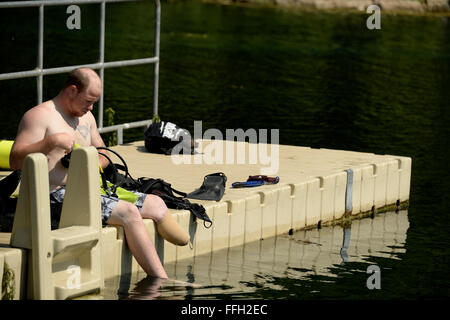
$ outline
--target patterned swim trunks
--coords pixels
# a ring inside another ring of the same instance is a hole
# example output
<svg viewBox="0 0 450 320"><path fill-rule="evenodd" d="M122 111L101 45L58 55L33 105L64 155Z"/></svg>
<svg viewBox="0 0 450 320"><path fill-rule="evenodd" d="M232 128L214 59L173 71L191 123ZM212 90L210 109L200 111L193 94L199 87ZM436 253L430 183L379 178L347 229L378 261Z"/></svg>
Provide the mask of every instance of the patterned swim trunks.
<svg viewBox="0 0 450 320"><path fill-rule="evenodd" d="M51 219L51 224L52 230L58 228L61 213L62 205L66 190L64 186L60 188L51 192L50 193ZM101 203L102 225L106 227L109 218L114 208L117 204L120 199L114 197L101 194ZM142 193L133 191L128 191L138 196L137 197L137 201L134 203L141 212L141 210L143 205L147 194Z"/></svg>

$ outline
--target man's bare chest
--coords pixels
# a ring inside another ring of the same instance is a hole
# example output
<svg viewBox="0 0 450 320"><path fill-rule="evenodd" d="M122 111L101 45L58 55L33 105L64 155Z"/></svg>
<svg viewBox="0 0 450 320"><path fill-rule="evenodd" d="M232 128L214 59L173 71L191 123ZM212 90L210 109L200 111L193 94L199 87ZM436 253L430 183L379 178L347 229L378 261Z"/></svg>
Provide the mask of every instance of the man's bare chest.
<svg viewBox="0 0 450 320"><path fill-rule="evenodd" d="M57 133L62 133L62 132L70 134L74 137L76 143L80 145L87 146L91 144L91 136L90 125L85 119L81 118L76 122L69 124L65 121L59 121L52 126L48 126L47 135L51 135Z"/></svg>

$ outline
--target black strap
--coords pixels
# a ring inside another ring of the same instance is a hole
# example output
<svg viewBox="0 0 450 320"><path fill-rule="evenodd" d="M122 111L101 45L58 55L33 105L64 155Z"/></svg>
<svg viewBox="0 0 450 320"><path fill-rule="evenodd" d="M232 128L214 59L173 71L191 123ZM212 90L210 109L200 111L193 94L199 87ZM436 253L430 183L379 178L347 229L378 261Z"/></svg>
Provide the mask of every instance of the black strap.
<svg viewBox="0 0 450 320"><path fill-rule="evenodd" d="M138 182L129 174L128 167L124 159L120 155L120 154L113 150L109 148L105 147L97 147L97 150L105 150L114 154L122 161L123 165L118 164L114 164L110 158L105 154L100 152L100 151L98 153L105 157L106 157L110 164L113 168L114 173L114 177L112 182L113 186L110 188L105 187L105 183L103 180L105 179L102 173L102 178L103 186L106 192L110 193L112 189L113 196L114 195L118 187L122 186L125 183L125 179L120 180L122 181L117 181L117 179L118 173L117 168L125 172L125 178L129 178L134 183L138 186Z"/></svg>
<svg viewBox="0 0 450 320"><path fill-rule="evenodd" d="M106 193L110 196L115 193L116 189L117 189L118 185L117 186L114 180L113 182L113 186L110 188L108 188L107 181L104 173L102 169L100 172L100 174L102 182L102 187ZM114 166L114 165L109 157L105 154L101 152L98 152L99 154L103 156ZM116 174L117 171L118 170L114 170ZM117 175L114 175L114 179L116 176Z"/></svg>
<svg viewBox="0 0 450 320"><path fill-rule="evenodd" d="M149 179L142 177L140 178L138 178L138 182L140 185L139 189L140 189L141 192L147 193L147 191L157 183L163 181L159 179L153 179L153 181L149 181ZM148 181L145 181L146 180Z"/></svg>
<svg viewBox="0 0 450 320"><path fill-rule="evenodd" d="M171 184L168 183L161 179L153 179L153 181L152 181L147 185L145 187L146 190L150 189L153 185L159 182L164 185L165 185L173 192L183 197L187 196L186 195L186 193L177 190L172 187ZM141 177L137 180L139 184L143 185L150 179L143 177Z"/></svg>
<svg viewBox="0 0 450 320"><path fill-rule="evenodd" d="M170 186L170 189L177 194L178 194L183 197L186 197L187 194L183 192L179 191L175 189Z"/></svg>

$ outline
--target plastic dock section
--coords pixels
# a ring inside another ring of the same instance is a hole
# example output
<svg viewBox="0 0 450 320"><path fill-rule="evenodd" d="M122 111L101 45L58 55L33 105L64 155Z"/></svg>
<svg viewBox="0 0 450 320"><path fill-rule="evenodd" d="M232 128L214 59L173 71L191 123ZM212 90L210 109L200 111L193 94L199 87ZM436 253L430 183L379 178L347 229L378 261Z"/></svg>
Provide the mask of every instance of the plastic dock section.
<svg viewBox="0 0 450 320"><path fill-rule="evenodd" d="M200 187L206 174L224 172L228 180L225 194L220 202L192 200L203 205L214 224L208 229L187 210L169 210L190 236L192 245L177 247L165 241L158 235L152 220L144 220L163 263L179 261L226 248L233 247L301 229L315 228L344 219L363 216L368 213L405 203L409 200L411 173L411 158L408 157L280 145L273 149L269 145L229 142L229 148L215 148L214 159L206 152L214 141L204 140L200 143L204 153L175 160L170 156L147 153L143 141L112 147L127 161L132 177L162 178L176 189L189 193ZM104 280L126 273L142 271L128 249L122 228L114 226L101 228L97 150L90 147L75 149L68 176L67 191L59 229L50 231L48 171L46 159L42 154L29 155L25 161L13 229L12 233L0 233L0 273L4 299L67 299L97 291L104 286ZM230 188L233 182L246 180L248 176L260 174L269 167L277 169L279 184L237 189ZM255 151L266 156L255 162L249 158ZM245 161L239 161L237 155L246 154ZM1 172L4 177L9 172Z"/></svg>

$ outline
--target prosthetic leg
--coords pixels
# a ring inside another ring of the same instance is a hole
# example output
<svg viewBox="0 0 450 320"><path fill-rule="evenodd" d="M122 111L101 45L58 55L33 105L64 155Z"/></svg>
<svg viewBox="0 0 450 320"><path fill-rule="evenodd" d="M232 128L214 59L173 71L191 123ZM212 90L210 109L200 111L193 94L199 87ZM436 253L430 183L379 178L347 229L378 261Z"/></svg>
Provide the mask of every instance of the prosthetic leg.
<svg viewBox="0 0 450 320"><path fill-rule="evenodd" d="M189 243L190 237L177 222L169 211L167 211L163 218L160 221L156 222L156 228L159 234L166 240L176 245L180 246L184 246Z"/></svg>

